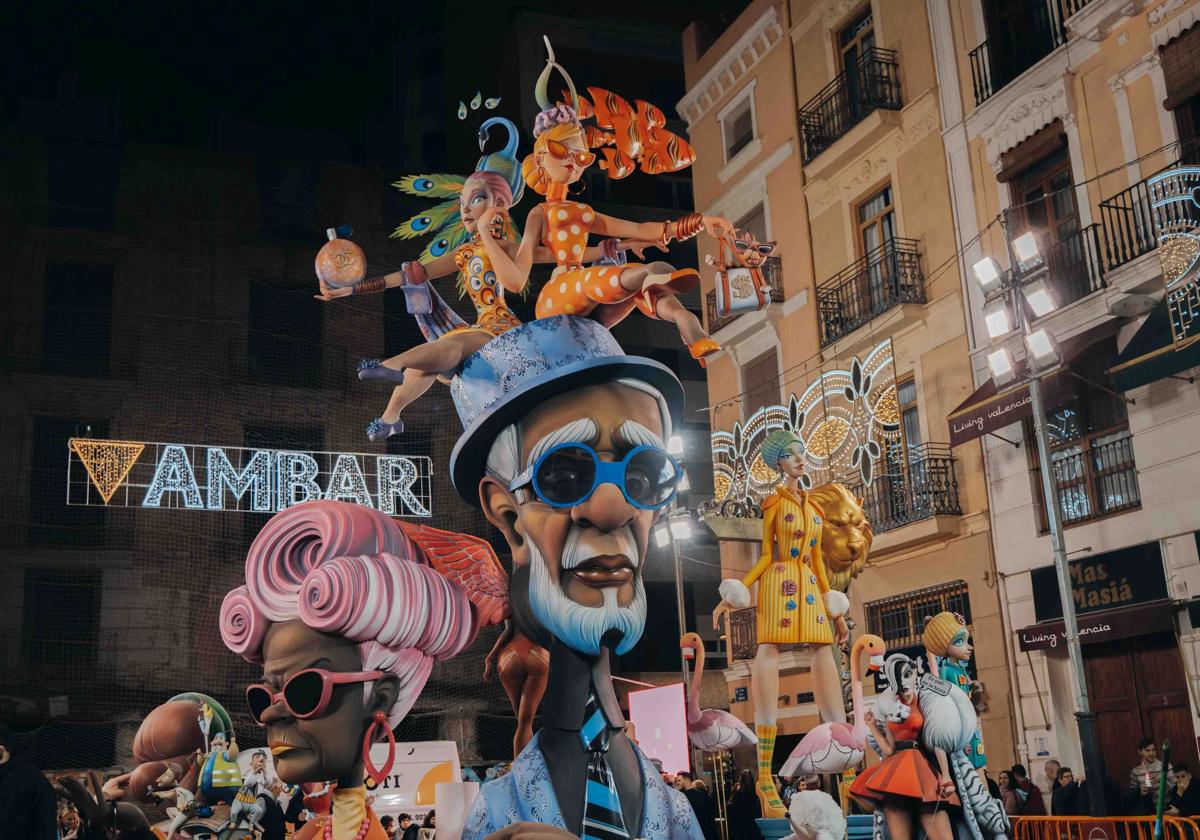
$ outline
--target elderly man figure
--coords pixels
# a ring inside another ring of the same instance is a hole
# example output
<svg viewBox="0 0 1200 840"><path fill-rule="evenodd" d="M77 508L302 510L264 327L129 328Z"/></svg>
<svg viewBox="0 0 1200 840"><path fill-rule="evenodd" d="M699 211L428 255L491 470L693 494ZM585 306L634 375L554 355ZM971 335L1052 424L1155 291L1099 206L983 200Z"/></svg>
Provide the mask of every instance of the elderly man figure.
<svg viewBox="0 0 1200 840"><path fill-rule="evenodd" d="M626 356L607 330L595 321L558 315L508 331L469 359L451 387L465 430L453 453L451 468L459 495L480 506L511 547L514 567L508 598L516 629L550 651L549 681L542 716L543 726L512 765L512 773L484 784L468 818L463 839L580 837L604 840L642 837L699 840L703 837L685 796L664 784L651 762L629 738L610 678L611 659L636 645L646 624L646 597L642 574L651 527L673 499L682 471L666 451L666 441L682 407L682 388L670 370L651 360Z"/></svg>

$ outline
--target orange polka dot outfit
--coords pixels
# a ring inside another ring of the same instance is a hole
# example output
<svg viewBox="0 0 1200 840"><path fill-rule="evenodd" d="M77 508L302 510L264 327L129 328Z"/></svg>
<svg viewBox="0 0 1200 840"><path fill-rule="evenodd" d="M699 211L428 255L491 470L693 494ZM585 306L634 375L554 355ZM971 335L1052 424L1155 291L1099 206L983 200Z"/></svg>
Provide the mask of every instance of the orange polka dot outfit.
<svg viewBox="0 0 1200 840"><path fill-rule="evenodd" d="M504 289L498 283L495 272L478 237L474 236L467 244L458 248L454 253L455 262L461 273L461 281L476 310L476 320L473 325L452 330L448 334L461 333L471 331L482 331L494 337L521 324L504 299Z"/></svg>
<svg viewBox="0 0 1200 840"><path fill-rule="evenodd" d="M823 514L806 492L797 493L780 486L775 494L763 501L763 541L760 559L741 582L748 587L757 582L759 586L757 600L757 641L761 644L831 644L834 640L831 620L826 611L824 595L829 589L820 547Z"/></svg>
<svg viewBox="0 0 1200 840"><path fill-rule="evenodd" d="M637 291L630 291L621 285L620 279L623 272L644 266L633 263L617 266L585 267L582 261L596 213L585 203L563 200L546 200L543 205L547 224L543 243L552 253L558 266L566 268L551 279L540 292L535 311L539 319L562 314L588 316L598 305L620 303L637 295L637 305L648 317L656 317L655 306L664 291L686 291L698 284L698 274L690 269L673 273L670 284L656 284Z"/></svg>

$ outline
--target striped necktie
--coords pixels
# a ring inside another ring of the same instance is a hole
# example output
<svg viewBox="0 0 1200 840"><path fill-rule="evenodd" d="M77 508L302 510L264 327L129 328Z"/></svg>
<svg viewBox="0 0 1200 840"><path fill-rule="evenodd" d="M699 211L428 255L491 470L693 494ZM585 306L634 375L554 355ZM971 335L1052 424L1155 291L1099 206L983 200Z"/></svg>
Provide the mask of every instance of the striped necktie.
<svg viewBox="0 0 1200 840"><path fill-rule="evenodd" d="M585 720L580 736L585 749L589 751L589 758L582 832L583 840L629 840L630 835L625 826L619 798L605 755L609 745L609 725L593 691L591 691L586 705Z"/></svg>

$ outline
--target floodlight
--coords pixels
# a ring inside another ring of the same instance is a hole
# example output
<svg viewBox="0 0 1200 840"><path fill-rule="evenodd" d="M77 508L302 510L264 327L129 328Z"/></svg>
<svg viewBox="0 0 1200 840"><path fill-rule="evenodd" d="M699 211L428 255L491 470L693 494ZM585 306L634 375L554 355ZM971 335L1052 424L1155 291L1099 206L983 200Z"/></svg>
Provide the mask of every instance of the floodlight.
<svg viewBox="0 0 1200 840"><path fill-rule="evenodd" d="M661 525L654 529L655 541L656 546L660 548L666 547L670 541L670 534L666 525Z"/></svg>
<svg viewBox="0 0 1200 840"><path fill-rule="evenodd" d="M1043 264L1036 236L1031 232L1027 232L1013 240L1012 244L1019 266L1024 272Z"/></svg>
<svg viewBox="0 0 1200 840"><path fill-rule="evenodd" d="M683 540L691 537L692 533L690 521L688 517L682 517L671 520L671 533L675 539Z"/></svg>
<svg viewBox="0 0 1200 840"><path fill-rule="evenodd" d="M1023 294L1035 318L1041 318L1051 313L1055 308L1055 302L1047 285L1044 280L1038 280L1024 287Z"/></svg>
<svg viewBox="0 0 1200 840"><path fill-rule="evenodd" d="M990 338L995 339L1008 333L1012 329L1007 302L1001 298L992 301L984 306L983 313L984 322Z"/></svg>
<svg viewBox="0 0 1200 840"><path fill-rule="evenodd" d="M1025 336L1025 342L1028 353L1034 367L1040 369L1057 364L1060 358L1057 342L1045 329L1040 329Z"/></svg>
<svg viewBox="0 0 1200 840"><path fill-rule="evenodd" d="M988 354L986 360L994 382L998 386L1002 386L1013 380L1016 374L1011 355L1006 349L1000 348Z"/></svg>
<svg viewBox="0 0 1200 840"><path fill-rule="evenodd" d="M1002 271L996 260L991 257L985 257L973 265L972 269L978 283L985 295L991 294L1000 287L1002 279Z"/></svg>
<svg viewBox="0 0 1200 840"><path fill-rule="evenodd" d="M683 441L681 435L673 435L669 440L667 446L668 453L672 455L681 455L684 451Z"/></svg>
<svg viewBox="0 0 1200 840"><path fill-rule="evenodd" d="M686 471L685 471L677 486L677 490L680 492L686 492L690 490L690 483Z"/></svg>

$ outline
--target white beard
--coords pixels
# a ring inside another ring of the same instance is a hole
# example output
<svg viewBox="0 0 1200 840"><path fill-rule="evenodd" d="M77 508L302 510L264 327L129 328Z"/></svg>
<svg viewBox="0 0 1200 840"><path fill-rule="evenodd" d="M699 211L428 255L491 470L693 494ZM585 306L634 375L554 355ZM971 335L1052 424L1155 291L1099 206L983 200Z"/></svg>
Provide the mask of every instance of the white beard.
<svg viewBox="0 0 1200 840"><path fill-rule="evenodd" d="M618 631L622 636L614 652L621 655L632 649L640 639L645 625L647 606L644 584L639 574L634 578L634 600L625 608L618 604L616 587L600 589L604 604L595 608L572 601L550 576L544 557L535 543L529 540L530 568L529 600L532 611L543 627L573 650L586 655L599 655L601 648L601 639L611 631ZM593 541L586 530L573 525L566 541L561 566L564 573L600 553L582 547ZM641 565L632 531L627 527L606 536L615 537L636 568Z"/></svg>

